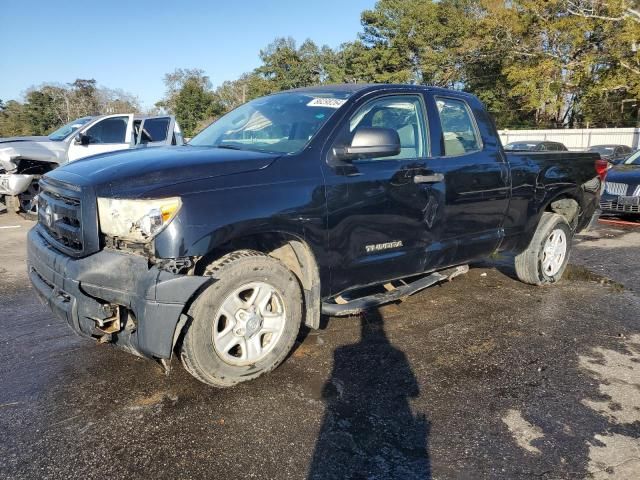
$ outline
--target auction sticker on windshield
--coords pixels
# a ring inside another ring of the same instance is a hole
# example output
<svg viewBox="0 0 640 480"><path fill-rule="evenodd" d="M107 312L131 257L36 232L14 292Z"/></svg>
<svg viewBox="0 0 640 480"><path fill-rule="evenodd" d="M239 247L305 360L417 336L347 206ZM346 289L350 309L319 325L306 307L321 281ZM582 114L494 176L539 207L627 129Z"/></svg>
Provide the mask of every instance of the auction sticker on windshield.
<svg viewBox="0 0 640 480"><path fill-rule="evenodd" d="M343 99L333 98L324 98L320 97L318 98L314 98L306 105L312 107L317 107L340 108L347 100Z"/></svg>

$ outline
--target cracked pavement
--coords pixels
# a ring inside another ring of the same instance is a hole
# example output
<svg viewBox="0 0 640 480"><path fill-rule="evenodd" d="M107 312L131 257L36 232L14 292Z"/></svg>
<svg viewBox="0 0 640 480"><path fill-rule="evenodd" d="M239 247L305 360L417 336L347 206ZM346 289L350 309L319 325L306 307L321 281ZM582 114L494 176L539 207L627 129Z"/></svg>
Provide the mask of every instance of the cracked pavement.
<svg viewBox="0 0 640 480"><path fill-rule="evenodd" d="M0 386L0 479L178 478L371 479L395 478L476 479L564 478L635 479L640 468L640 299L638 292L640 228L602 226L577 238L567 279L555 286L538 288L515 281L507 260L473 266L467 275L359 317L326 320L324 329L306 334L283 365L259 380L224 390L211 389L188 376L174 358L172 373L166 377L156 363L77 337L37 301L26 277L24 243L30 223L0 214Z"/></svg>

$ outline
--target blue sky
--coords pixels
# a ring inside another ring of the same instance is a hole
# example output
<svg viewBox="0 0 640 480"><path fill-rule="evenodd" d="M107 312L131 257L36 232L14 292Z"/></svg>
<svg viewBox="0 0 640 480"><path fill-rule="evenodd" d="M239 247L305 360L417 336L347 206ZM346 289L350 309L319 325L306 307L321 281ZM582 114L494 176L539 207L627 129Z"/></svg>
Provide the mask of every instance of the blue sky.
<svg viewBox="0 0 640 480"><path fill-rule="evenodd" d="M307 38L332 47L353 39L360 30L360 11L374 6L376 0L333 0L311 1L262 0L224 1L107 0L80 2L67 2L48 0L1 0L0 8L0 100L19 99L28 87L46 82L66 83L79 78L95 78L101 86L121 88L139 97L145 107L151 107L164 94L163 75L177 68L203 68L215 86L259 65L259 50L279 36L291 36L300 43Z"/></svg>

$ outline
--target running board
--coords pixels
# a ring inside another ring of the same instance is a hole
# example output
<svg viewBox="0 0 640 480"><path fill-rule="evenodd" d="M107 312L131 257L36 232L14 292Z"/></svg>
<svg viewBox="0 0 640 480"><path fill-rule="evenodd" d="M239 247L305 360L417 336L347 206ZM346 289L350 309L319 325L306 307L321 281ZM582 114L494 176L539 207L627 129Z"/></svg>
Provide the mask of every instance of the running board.
<svg viewBox="0 0 640 480"><path fill-rule="evenodd" d="M463 265L432 273L415 281L384 292L350 300L345 303L336 303L322 302L322 314L335 317L353 315L358 314L368 309L387 303L403 299L424 289L434 285L445 281L449 281L456 277L469 271L468 265Z"/></svg>

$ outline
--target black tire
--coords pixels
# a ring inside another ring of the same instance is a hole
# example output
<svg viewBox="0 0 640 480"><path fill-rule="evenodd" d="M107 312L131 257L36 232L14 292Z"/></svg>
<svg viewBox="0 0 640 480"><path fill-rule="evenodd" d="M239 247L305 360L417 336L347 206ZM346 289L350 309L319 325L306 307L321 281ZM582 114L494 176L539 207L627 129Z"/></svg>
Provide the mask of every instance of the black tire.
<svg viewBox="0 0 640 480"><path fill-rule="evenodd" d="M239 250L226 255L209 265L203 275L214 277L216 281L200 294L192 304L188 313L190 320L180 348L180 356L185 369L196 378L204 383L218 387L229 387L245 381L252 380L275 369L286 357L292 348L301 327L303 304L301 288L295 275L283 264L278 260L261 253L249 250ZM235 365L228 362L216 350L213 339L215 318L222 303L237 289L250 282L264 282L273 287L283 301L286 315L284 329L265 357L251 364L245 365Z"/></svg>
<svg viewBox="0 0 640 480"><path fill-rule="evenodd" d="M568 261L573 233L565 218L561 215L549 212L544 212L538 225L535 233L527 249L515 257L515 268L517 276L522 282L533 285L542 285L554 283L560 280L566 268ZM543 262L545 258L544 247L551 234L559 229L564 233L566 240L566 252L563 260L559 268L550 274L543 268Z"/></svg>
<svg viewBox="0 0 640 480"><path fill-rule="evenodd" d="M20 216L28 220L37 221L38 217L37 206L37 199L39 192L39 185L38 180L34 180L29 186L27 190L17 196L18 206L19 206L18 213Z"/></svg>

